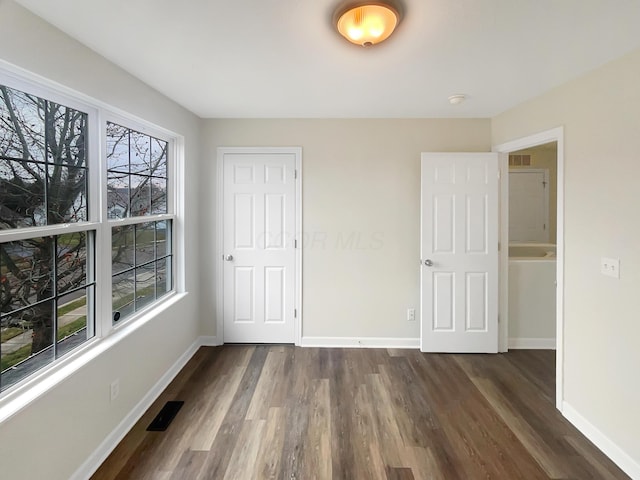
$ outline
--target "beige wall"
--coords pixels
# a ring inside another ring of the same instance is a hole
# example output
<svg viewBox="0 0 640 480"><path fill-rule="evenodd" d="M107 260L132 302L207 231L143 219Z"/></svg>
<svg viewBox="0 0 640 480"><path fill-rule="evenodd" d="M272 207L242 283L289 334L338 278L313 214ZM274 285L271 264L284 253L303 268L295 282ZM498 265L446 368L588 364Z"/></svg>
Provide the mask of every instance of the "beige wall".
<svg viewBox="0 0 640 480"><path fill-rule="evenodd" d="M420 258L420 153L424 151L489 151L490 120L334 120L210 120L204 122L203 149L208 155L201 178L202 202L210 207L202 213L201 237L205 244L214 244L215 206L216 148L220 146L303 146L303 216L305 239L303 254L303 337L372 337L419 338L419 323L406 320L406 308L419 310ZM201 281L211 294L201 296L203 312L214 312L214 255L207 255L205 268L201 269ZM215 332L214 315L208 318L207 332Z"/></svg>
<svg viewBox="0 0 640 480"><path fill-rule="evenodd" d="M549 173L549 203L548 207L549 211L548 215L549 221L549 243L556 243L557 227L557 143L555 142L549 144L522 150L515 152L511 152L512 154L527 155L531 156L531 166L510 166L509 170L526 169L546 169Z"/></svg>
<svg viewBox="0 0 640 480"><path fill-rule="evenodd" d="M640 384L638 380L640 325L638 318L640 309L640 217L638 210L640 203L640 87L640 49L581 78L498 116L492 120L493 144L499 144L562 125L565 130L565 220L564 393L566 402L632 458L636 465L640 464L640 416L636 414L640 401ZM601 275L598 267L602 256L620 258L620 280Z"/></svg>
<svg viewBox="0 0 640 480"><path fill-rule="evenodd" d="M419 307L419 260L420 151L487 151L494 145L564 124L565 128L566 189L565 382L565 400L634 459L640 463L640 421L634 413L640 401L640 384L637 379L640 299L640 263L639 176L640 50L576 81L490 120L201 120L10 1L0 0L0 57L186 136L186 283L189 296L130 335L0 426L0 463L3 475L13 479L68 478L132 409L200 333L215 335L213 255L215 216L216 146L303 146L304 226L307 241L304 252L304 335L320 337L370 337L418 338L418 323L406 322L406 307ZM598 274L601 255L621 258L620 281ZM117 403L108 403L109 381L119 376L122 389ZM205 315L198 324L197 299ZM204 162L197 166L201 146Z"/></svg>
<svg viewBox="0 0 640 480"><path fill-rule="evenodd" d="M556 289L555 285L556 275L556 262L552 260L527 260L509 259L508 274L508 330L509 344L511 348L525 347L530 348L537 342L555 342L556 336Z"/></svg>
<svg viewBox="0 0 640 480"><path fill-rule="evenodd" d="M185 199L186 271L186 287L190 294L91 361L84 367L0 425L0 477L14 480L51 479L68 479L94 451L198 337L200 326L196 309L198 237L195 228L198 211L197 190L188 188ZM186 145L186 184L196 183L199 148L199 119L193 115L11 1L0 0L0 58L126 111L184 136ZM120 378L120 395L112 404L109 400L109 384L116 378Z"/></svg>

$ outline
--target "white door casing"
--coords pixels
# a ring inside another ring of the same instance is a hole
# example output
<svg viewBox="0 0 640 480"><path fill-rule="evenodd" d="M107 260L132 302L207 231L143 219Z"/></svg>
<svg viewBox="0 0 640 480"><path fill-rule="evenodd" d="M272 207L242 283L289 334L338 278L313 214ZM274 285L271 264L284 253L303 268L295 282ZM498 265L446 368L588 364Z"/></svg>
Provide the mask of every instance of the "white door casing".
<svg viewBox="0 0 640 480"><path fill-rule="evenodd" d="M222 263L222 321L223 339L224 343L295 343L298 337L296 323L298 271L297 239L296 235L299 216L297 210L297 168L300 158L300 148L246 148L218 149L222 173L222 246L219 259Z"/></svg>
<svg viewBox="0 0 640 480"><path fill-rule="evenodd" d="M421 165L421 352L494 353L498 350L498 155L494 153L422 153Z"/></svg>
<svg viewBox="0 0 640 480"><path fill-rule="evenodd" d="M537 242L545 243L549 242L549 180L548 170L540 169L519 169L509 171L509 242Z"/></svg>

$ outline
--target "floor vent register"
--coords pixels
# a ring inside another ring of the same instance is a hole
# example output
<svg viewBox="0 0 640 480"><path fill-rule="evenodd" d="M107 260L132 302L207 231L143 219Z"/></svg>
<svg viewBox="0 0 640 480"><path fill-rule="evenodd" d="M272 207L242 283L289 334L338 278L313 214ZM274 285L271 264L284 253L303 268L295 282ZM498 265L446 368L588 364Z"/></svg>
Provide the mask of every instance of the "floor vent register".
<svg viewBox="0 0 640 480"><path fill-rule="evenodd" d="M163 407L147 428L147 431L165 431L173 420L183 405L185 401L168 401Z"/></svg>

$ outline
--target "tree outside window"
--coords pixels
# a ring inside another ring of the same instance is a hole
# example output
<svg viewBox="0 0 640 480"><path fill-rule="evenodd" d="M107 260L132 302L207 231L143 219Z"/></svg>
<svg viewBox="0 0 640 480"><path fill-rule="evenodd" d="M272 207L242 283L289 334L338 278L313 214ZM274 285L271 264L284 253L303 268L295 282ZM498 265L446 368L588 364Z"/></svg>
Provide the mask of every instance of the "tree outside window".
<svg viewBox="0 0 640 480"><path fill-rule="evenodd" d="M87 308L87 298L92 296L95 285L89 266L94 233L90 228L65 234L59 225L87 222L88 216L87 114L43 98L0 85L0 344L1 366L0 389L4 389L69 351L93 336L93 313ZM20 230L25 232L18 240L5 241L1 233ZM36 235L29 235L28 227L45 227Z"/></svg>
<svg viewBox="0 0 640 480"><path fill-rule="evenodd" d="M171 142L143 131L147 126L135 129L111 121L102 125L105 141L96 158L89 158L89 152L99 152L95 145L89 150L89 129L98 126L97 107L86 106L87 113L58 101L0 84L0 391L4 391L83 344L96 335L96 303L112 306L112 325L155 303L173 289L173 215L169 194ZM96 265L98 238L101 248L110 249L112 265ZM90 169L101 170L100 165L107 168L103 184L98 183L99 174L88 175ZM105 210L101 213L88 200L106 198ZM99 323L108 332L108 318ZM105 279L100 285L96 278Z"/></svg>
<svg viewBox="0 0 640 480"><path fill-rule="evenodd" d="M155 301L172 289L171 261L172 257L171 239L172 221L158 216L167 213L168 157L168 142L108 121L106 131L108 181L107 186L108 219L125 218L133 219L132 223L112 228L112 303L114 324Z"/></svg>

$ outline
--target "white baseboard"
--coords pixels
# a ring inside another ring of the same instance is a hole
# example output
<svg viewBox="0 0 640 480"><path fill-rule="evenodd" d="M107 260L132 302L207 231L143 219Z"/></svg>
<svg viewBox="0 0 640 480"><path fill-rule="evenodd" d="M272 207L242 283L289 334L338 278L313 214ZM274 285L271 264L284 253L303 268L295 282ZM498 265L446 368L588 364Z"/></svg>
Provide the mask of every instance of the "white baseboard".
<svg viewBox="0 0 640 480"><path fill-rule="evenodd" d="M508 344L510 349L556 349L556 338L509 338Z"/></svg>
<svg viewBox="0 0 640 480"><path fill-rule="evenodd" d="M634 459L623 450L565 401L563 403L562 414L583 434L628 475L633 479L640 480L640 465L639 461Z"/></svg>
<svg viewBox="0 0 640 480"><path fill-rule="evenodd" d="M219 345L216 337L199 337L178 359L119 424L104 440L99 446L85 461L71 477L71 480L84 480L90 478L142 416L183 368L201 346L215 346Z"/></svg>
<svg viewBox="0 0 640 480"><path fill-rule="evenodd" d="M374 337L307 337L302 338L300 346L305 347L336 348L380 348L419 349L420 338L396 338Z"/></svg>
<svg viewBox="0 0 640 480"><path fill-rule="evenodd" d="M223 344L224 343L220 341L217 336L202 336L200 337L199 338L199 345L202 346L219 346Z"/></svg>

